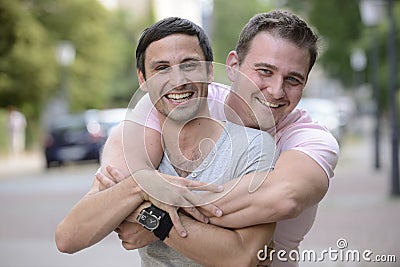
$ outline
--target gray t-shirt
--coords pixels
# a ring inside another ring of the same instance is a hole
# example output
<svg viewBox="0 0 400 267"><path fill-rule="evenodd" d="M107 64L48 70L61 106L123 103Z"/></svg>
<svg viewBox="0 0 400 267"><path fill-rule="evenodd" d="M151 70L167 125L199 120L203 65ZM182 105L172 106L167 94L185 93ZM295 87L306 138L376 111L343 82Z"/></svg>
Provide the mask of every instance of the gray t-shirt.
<svg viewBox="0 0 400 267"><path fill-rule="evenodd" d="M240 177L246 174L257 171L267 171L273 169L275 161L275 142L272 136L265 132L237 125L227 121L223 132L214 147L200 166L187 177L187 179L203 181L204 182L222 184L234 178ZM142 266L151 267L194 266L201 266L201 265L177 252L165 244L161 241L157 241L139 250L142 262ZM164 156L161 162L158 170L162 173L176 176L178 175L164 152Z"/></svg>

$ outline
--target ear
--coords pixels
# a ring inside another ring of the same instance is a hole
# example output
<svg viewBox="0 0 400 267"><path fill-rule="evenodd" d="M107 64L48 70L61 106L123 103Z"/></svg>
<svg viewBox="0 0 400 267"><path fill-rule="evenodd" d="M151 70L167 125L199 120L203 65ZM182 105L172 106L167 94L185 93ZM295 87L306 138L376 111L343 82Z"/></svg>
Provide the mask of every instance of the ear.
<svg viewBox="0 0 400 267"><path fill-rule="evenodd" d="M138 69L137 72L138 80L140 87L141 90L145 92L148 92L147 87L145 83L146 83L146 80L142 71Z"/></svg>
<svg viewBox="0 0 400 267"><path fill-rule="evenodd" d="M239 64L239 59L237 54L236 51L230 51L228 55L226 60L227 70L227 75L230 81L233 82L234 82L236 74L237 70L238 72Z"/></svg>

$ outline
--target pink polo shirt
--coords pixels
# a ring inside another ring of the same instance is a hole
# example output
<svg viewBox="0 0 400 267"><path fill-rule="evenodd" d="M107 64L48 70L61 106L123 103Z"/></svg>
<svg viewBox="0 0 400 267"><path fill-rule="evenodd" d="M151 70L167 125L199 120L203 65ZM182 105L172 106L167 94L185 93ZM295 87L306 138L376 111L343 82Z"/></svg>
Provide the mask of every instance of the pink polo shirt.
<svg viewBox="0 0 400 267"><path fill-rule="evenodd" d="M327 129L326 127L313 122L306 110L297 108L277 124L275 138L277 147L277 151L276 155L280 155L283 151L292 149L300 151L306 154L317 162L323 169L329 178L333 177L339 154L339 147L337 141ZM305 210L296 218L277 222L274 239L276 252L283 249L288 253L292 250L298 250L299 244L311 228L314 221L317 209L316 205ZM161 132L160 124L155 110L147 93L137 104L128 119ZM229 92L229 87L221 84L213 83L209 85L208 96L208 102L210 109L211 116L218 120L226 120L223 104ZM272 266L297 266L297 264L289 261L285 262L274 261Z"/></svg>

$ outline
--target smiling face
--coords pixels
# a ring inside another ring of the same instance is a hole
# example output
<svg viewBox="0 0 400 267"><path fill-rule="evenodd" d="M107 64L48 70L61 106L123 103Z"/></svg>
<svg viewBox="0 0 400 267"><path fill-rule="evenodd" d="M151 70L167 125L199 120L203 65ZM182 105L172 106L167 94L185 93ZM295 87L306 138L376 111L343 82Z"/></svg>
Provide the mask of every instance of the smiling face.
<svg viewBox="0 0 400 267"><path fill-rule="evenodd" d="M239 115L244 122L246 126L266 130L272 127L271 120L265 117L272 113L275 123L277 123L289 114L296 106L300 100L307 79L310 58L308 50L299 48L290 41L275 36L268 32L264 31L257 34L252 41L247 54L240 65L236 51L231 51L227 58L227 65L236 71L228 71L228 76L232 83L232 90L244 100L242 101L233 94L230 94L227 100L227 104Z"/></svg>
<svg viewBox="0 0 400 267"><path fill-rule="evenodd" d="M143 74L139 69L138 73L139 81L142 87L148 90L150 97L160 115L176 121L185 122L201 114L202 109L206 108L206 103L208 84L211 79L212 68L207 72L205 57L200 47L197 36L193 36L182 34L173 34L152 43L147 48L145 54L145 71L148 78L146 81Z"/></svg>

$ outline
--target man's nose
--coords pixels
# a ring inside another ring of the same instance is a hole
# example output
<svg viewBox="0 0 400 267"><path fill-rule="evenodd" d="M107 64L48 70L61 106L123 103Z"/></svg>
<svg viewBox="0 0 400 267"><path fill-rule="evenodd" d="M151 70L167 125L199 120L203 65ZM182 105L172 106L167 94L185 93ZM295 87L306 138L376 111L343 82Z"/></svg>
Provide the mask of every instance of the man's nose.
<svg viewBox="0 0 400 267"><path fill-rule="evenodd" d="M177 66L172 66L169 75L169 82L173 87L177 87L185 83L186 82L186 78L184 73L179 66L180 65L175 65Z"/></svg>
<svg viewBox="0 0 400 267"><path fill-rule="evenodd" d="M284 95L284 82L282 78L276 78L272 80L271 80L268 85L267 88L267 92L275 99L279 99L283 97Z"/></svg>

